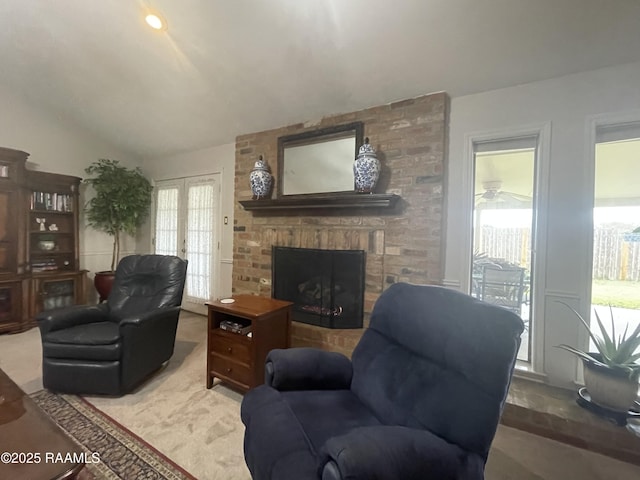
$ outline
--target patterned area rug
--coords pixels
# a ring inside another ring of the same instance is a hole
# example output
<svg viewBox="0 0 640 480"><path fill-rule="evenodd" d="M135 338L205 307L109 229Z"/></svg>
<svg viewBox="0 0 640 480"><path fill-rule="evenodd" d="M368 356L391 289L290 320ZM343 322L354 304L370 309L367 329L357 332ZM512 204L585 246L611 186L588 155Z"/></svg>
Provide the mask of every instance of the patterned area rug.
<svg viewBox="0 0 640 480"><path fill-rule="evenodd" d="M197 480L192 476L140 438L78 396L54 394L44 389L31 395L36 404L43 410L88 453L98 452L100 461L96 463L88 463L78 477L84 480L128 480L132 479L159 480Z"/></svg>

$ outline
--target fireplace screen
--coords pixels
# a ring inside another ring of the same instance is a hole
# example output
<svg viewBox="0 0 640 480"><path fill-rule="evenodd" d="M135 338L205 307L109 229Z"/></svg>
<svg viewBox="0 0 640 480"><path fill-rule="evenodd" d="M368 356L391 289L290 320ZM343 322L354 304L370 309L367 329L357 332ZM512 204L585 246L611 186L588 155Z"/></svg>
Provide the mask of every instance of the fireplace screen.
<svg viewBox="0 0 640 480"><path fill-rule="evenodd" d="M365 266L365 252L361 250L327 250L284 247L273 247L272 256L272 297L293 302L293 320L329 328L361 328L363 324L364 276Z"/></svg>

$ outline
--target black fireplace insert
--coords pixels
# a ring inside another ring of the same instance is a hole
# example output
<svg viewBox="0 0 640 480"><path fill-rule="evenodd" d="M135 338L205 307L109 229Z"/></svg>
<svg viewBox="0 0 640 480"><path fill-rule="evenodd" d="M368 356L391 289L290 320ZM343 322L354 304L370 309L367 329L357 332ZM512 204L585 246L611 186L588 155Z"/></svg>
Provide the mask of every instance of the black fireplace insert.
<svg viewBox="0 0 640 480"><path fill-rule="evenodd" d="M292 320L319 326L338 329L347 328L363 328L363 318L365 265L365 252L361 250L334 250L312 249L273 246L272 251L272 297L294 302Z"/></svg>

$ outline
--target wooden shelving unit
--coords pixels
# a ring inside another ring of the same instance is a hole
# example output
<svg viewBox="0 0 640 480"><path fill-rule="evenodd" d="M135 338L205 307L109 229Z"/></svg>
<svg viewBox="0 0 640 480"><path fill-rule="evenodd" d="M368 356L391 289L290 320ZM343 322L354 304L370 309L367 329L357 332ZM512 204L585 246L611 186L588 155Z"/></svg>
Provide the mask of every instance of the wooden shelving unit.
<svg viewBox="0 0 640 480"><path fill-rule="evenodd" d="M0 147L0 233L0 281L0 333L12 333L25 330L35 325L34 316L41 311L86 302L86 272L79 269L78 231L79 189L80 178L71 176L29 170L25 167L28 153Z"/></svg>

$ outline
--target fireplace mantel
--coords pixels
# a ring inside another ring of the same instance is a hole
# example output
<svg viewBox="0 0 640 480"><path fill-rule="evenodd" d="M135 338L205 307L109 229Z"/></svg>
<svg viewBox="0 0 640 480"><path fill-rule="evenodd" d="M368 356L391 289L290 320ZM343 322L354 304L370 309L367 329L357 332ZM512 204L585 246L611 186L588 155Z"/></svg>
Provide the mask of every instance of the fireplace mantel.
<svg viewBox="0 0 640 480"><path fill-rule="evenodd" d="M393 209L401 197L396 194L364 194L352 192L344 193L307 195L284 197L272 199L244 200L239 202L245 210L260 211L275 211L308 209L343 209L364 208Z"/></svg>

